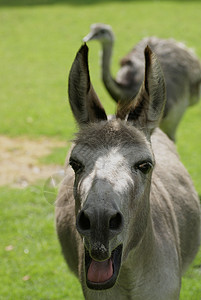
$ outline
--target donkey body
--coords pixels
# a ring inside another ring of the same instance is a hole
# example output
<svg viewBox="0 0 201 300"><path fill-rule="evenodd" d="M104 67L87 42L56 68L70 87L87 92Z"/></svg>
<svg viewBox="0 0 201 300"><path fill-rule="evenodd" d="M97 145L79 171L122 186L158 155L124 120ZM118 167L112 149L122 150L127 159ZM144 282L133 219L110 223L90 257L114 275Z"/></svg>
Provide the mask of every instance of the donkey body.
<svg viewBox="0 0 201 300"><path fill-rule="evenodd" d="M179 299L182 275L197 253L200 241L200 211L199 200L189 175L180 161L174 145L160 129L155 129L162 115L165 102L165 92L163 75L158 62L155 56L147 46L145 50L145 77L144 82L138 95L128 107L118 107L116 119L108 120L103 108L91 85L88 68L88 49L85 44L78 52L71 69L69 80L69 97L72 110L81 129L76 137L74 146L67 159L66 168L66 174L59 192L56 205L56 220L57 232L64 256L70 268L80 278L85 299L90 300L98 299L143 300L174 300Z"/></svg>

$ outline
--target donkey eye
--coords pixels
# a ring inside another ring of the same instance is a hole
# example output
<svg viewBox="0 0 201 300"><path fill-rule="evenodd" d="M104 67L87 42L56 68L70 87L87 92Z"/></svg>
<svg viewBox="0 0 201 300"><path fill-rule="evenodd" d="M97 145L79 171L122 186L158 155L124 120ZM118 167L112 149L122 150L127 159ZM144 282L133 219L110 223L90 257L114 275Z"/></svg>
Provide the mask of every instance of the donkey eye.
<svg viewBox="0 0 201 300"><path fill-rule="evenodd" d="M152 165L153 166L151 162L143 162L137 165L137 169L141 171L141 172L145 174L150 173L148 172L152 169Z"/></svg>
<svg viewBox="0 0 201 300"><path fill-rule="evenodd" d="M142 172L144 174L150 173L148 172L151 170L153 166L151 162L141 162L137 164L136 164L133 169L136 171L138 171L138 170Z"/></svg>
<svg viewBox="0 0 201 300"><path fill-rule="evenodd" d="M83 170L84 167L82 163L77 160L76 160L72 158L70 158L69 163L73 169L75 173L77 173Z"/></svg>

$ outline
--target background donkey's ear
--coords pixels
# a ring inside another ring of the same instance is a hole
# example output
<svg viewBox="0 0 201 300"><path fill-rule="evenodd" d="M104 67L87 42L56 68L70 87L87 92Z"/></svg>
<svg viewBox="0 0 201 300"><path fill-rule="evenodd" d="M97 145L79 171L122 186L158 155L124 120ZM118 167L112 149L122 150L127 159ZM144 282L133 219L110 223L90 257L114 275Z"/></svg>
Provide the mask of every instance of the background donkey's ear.
<svg viewBox="0 0 201 300"><path fill-rule="evenodd" d="M89 122L94 122L100 120L106 120L107 118L105 111L101 104L99 99L94 90L90 80L88 65L88 48L85 43L79 50L72 65L69 76L69 82L68 89L70 105L75 118L79 125L85 124Z"/></svg>
<svg viewBox="0 0 201 300"><path fill-rule="evenodd" d="M165 104L166 95L165 94L165 83L163 73L161 69L160 65L155 54L151 50L148 45L144 51L145 57L145 76L144 81L139 92L137 96L133 101L133 104L129 106L130 111L127 120L130 121L134 121L146 134L150 135L152 132L158 125L162 117Z"/></svg>

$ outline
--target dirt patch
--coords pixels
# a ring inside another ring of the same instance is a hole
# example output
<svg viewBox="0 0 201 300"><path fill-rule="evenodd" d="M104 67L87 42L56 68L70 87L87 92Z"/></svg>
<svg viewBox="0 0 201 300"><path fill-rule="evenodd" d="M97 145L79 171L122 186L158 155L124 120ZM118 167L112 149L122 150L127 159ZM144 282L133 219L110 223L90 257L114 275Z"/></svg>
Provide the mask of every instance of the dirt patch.
<svg viewBox="0 0 201 300"><path fill-rule="evenodd" d="M0 136L0 185L9 185L15 187L23 188L27 186L31 183L33 183L40 179L46 179L55 173L61 170L63 166L53 165L44 165L38 162L40 158L46 156L51 153L52 149L67 146L66 142L48 138L42 138L35 140L24 138L25 137L10 138L6 136Z"/></svg>

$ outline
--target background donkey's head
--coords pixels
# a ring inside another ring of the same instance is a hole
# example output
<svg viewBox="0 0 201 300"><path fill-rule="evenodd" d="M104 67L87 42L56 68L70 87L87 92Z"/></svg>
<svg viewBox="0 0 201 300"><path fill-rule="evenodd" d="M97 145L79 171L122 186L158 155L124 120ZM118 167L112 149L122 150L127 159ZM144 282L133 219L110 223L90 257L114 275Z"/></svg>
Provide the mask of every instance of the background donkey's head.
<svg viewBox="0 0 201 300"><path fill-rule="evenodd" d="M86 278L88 287L96 289L104 289L109 288L115 283L122 261L127 257L129 250L137 245L143 237L149 221L149 196L152 170L154 165L154 159L150 142L150 136L161 118L165 102L165 92L163 75L159 63L148 46L145 50L145 79L137 97L123 107L118 107L115 120L108 120L105 112L91 84L88 67L88 47L84 44L78 52L71 69L69 79L69 99L72 110L80 129L75 140L75 144L70 157L70 163L75 172L74 194L76 205L76 228L83 238L85 251L85 264Z"/></svg>

